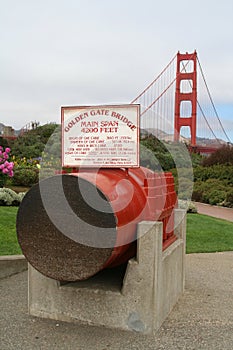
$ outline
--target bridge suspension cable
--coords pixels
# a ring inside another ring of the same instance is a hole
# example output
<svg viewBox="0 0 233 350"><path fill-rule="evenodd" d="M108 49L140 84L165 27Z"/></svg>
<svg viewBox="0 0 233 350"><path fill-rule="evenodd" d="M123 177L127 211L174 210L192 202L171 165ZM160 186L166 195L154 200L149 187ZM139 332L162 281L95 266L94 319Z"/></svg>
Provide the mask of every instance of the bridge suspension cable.
<svg viewBox="0 0 233 350"><path fill-rule="evenodd" d="M197 100L197 104L202 115L206 123L214 138L218 141L218 139L211 126L207 119L207 117L206 117L203 109L202 108L200 103L198 99ZM184 65L182 61L183 70L182 68L182 70L186 72L187 73L186 67L187 65L188 64ZM192 85L190 81L189 80L189 85L192 90ZM198 55L197 58L197 60L199 63L198 59ZM200 68L200 63L199 66Z"/></svg>
<svg viewBox="0 0 233 350"><path fill-rule="evenodd" d="M156 78L141 92L131 103L133 104L134 103L138 100L153 86L164 73L172 64L176 58L176 55L175 55L166 66Z"/></svg>
<svg viewBox="0 0 233 350"><path fill-rule="evenodd" d="M223 132L227 139L230 144L231 142L231 141L228 136L223 126L218 114L212 98L204 75L203 70L202 68L199 60L197 56L197 59L200 70L205 86L211 103L216 116ZM210 126L209 127L212 131L212 128ZM209 124L207 120L205 121Z"/></svg>
<svg viewBox="0 0 233 350"><path fill-rule="evenodd" d="M191 54L176 54L161 72L137 97L133 99L131 103L140 103L141 107L141 120L140 118L141 129L148 133L152 133L160 139L173 141L176 130L174 126L177 113L175 99L177 92L177 88L181 96L179 104L179 108L180 130L182 127L182 137L180 133L181 140L188 143L194 139L193 134L193 126L189 128L190 119L194 120L193 113L196 113L195 121L197 130L197 134L195 133L195 143L205 146L215 147L214 145L221 145L226 141L231 142L225 130L215 107L200 64L196 51ZM195 87L194 84L194 75L197 71L195 62L195 73L194 70L194 63L197 57L198 64L202 79L195 79ZM193 91L198 91L198 98L192 97L192 102L190 96L195 96ZM199 115L197 115L197 111L193 112L194 106L198 107ZM197 81L200 85L197 89ZM178 80L178 88L176 83Z"/></svg>

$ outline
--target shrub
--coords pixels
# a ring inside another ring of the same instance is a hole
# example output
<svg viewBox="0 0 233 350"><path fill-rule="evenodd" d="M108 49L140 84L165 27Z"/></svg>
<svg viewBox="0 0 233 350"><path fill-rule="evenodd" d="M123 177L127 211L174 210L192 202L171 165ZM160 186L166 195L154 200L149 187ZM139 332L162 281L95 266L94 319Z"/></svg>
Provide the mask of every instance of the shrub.
<svg viewBox="0 0 233 350"><path fill-rule="evenodd" d="M21 203L26 193L27 192L20 192L18 193L17 193L19 201L19 203Z"/></svg>
<svg viewBox="0 0 233 350"><path fill-rule="evenodd" d="M196 181L194 184L194 190L192 196L192 200L194 201L198 201L210 204L219 204L225 201L227 194L229 186L226 180L222 181L218 179L209 179L206 181Z"/></svg>
<svg viewBox="0 0 233 350"><path fill-rule="evenodd" d="M183 177L179 177L178 181L179 185L179 188L177 188L178 192L178 195L180 199L190 199L192 194L193 184L192 180L188 179L190 178Z"/></svg>
<svg viewBox="0 0 233 350"><path fill-rule="evenodd" d="M207 195L209 196L206 196L209 204L213 205L218 204L223 204L221 203L225 201L227 195L226 191L222 190L218 190L214 189Z"/></svg>
<svg viewBox="0 0 233 350"><path fill-rule="evenodd" d="M202 200L202 191L200 190L195 190L195 188L192 194L192 200L196 202L201 202Z"/></svg>
<svg viewBox="0 0 233 350"><path fill-rule="evenodd" d="M155 170L156 169L161 169L161 168L165 171L170 170L170 169L175 167L175 164L173 159L171 155L165 145L165 142L162 142L157 138L151 134L139 142L142 146L141 149L147 149L151 151L153 156L148 159L147 158L144 154L141 154L141 165L148 167L150 167ZM147 159L148 163L149 164L145 164Z"/></svg>
<svg viewBox="0 0 233 350"><path fill-rule="evenodd" d="M0 188L0 206L11 206L12 204L12 198L9 193L5 192L4 189L6 188Z"/></svg>
<svg viewBox="0 0 233 350"><path fill-rule="evenodd" d="M38 170L37 168L29 167L25 167L17 166L15 169L14 177L12 179L12 184L18 186L30 186L38 182Z"/></svg>
<svg viewBox="0 0 233 350"><path fill-rule="evenodd" d="M229 164L233 165L233 147L229 145L224 145L208 157L203 160L203 165L206 166L211 166L217 164Z"/></svg>
<svg viewBox="0 0 233 350"><path fill-rule="evenodd" d="M194 180L197 181L205 181L209 179L227 180L228 184L233 184L233 166L221 165L213 165L215 166L207 167L199 166L194 169Z"/></svg>
<svg viewBox="0 0 233 350"><path fill-rule="evenodd" d="M21 202L25 194L26 193L20 192L22 193L18 194L14 191L8 188L0 188L0 205L3 206L18 206Z"/></svg>
<svg viewBox="0 0 233 350"><path fill-rule="evenodd" d="M223 205L228 207L233 208L233 188L229 190L226 196L226 198L223 204Z"/></svg>
<svg viewBox="0 0 233 350"><path fill-rule="evenodd" d="M184 209L189 213L197 213L197 209L195 203L188 201L183 200L179 200L178 202L179 206L180 209Z"/></svg>
<svg viewBox="0 0 233 350"><path fill-rule="evenodd" d="M40 157L49 138L55 130L57 126L56 124L45 124L47 125L40 126L35 129L29 131L24 134L13 141L12 142L12 151L14 155L18 158L20 158L25 157L29 159L30 158Z"/></svg>
<svg viewBox="0 0 233 350"><path fill-rule="evenodd" d="M56 173L54 169L53 168L49 168L43 167L40 170L39 179L42 180L49 177L54 176Z"/></svg>

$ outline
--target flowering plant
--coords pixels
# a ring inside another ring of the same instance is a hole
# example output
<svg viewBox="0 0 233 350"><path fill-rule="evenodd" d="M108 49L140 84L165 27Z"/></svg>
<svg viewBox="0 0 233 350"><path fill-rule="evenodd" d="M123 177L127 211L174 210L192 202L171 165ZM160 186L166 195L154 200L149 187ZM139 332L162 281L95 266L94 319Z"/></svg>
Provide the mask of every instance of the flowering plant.
<svg viewBox="0 0 233 350"><path fill-rule="evenodd" d="M0 187L2 187L5 183L6 178L9 177L13 177L14 173L13 171L14 165L14 163L8 161L9 157L9 154L11 150L9 147L5 148L5 151L1 145L0 147Z"/></svg>

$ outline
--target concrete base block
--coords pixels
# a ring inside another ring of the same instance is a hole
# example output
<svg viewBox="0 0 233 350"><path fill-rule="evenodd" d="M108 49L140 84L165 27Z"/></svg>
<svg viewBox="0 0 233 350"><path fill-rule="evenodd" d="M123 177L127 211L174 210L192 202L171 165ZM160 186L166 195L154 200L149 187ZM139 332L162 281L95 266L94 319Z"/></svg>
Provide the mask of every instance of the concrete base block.
<svg viewBox="0 0 233 350"><path fill-rule="evenodd" d="M157 331L177 301L184 291L184 269L185 247L185 214L183 210L176 210L176 222L180 222L176 228L177 240L163 252L162 249L162 222L141 222L138 226L138 242L137 257L128 261L126 268L120 267L113 270L109 269L103 271L86 281L64 284L46 277L36 271L33 267L29 266L29 311L31 315L63 321L74 322L79 322L87 324L140 332L147 334Z"/></svg>
<svg viewBox="0 0 233 350"><path fill-rule="evenodd" d="M0 256L0 279L5 278L10 276L24 271L27 270L28 266L28 265L27 261L23 255L10 255L8 256Z"/></svg>

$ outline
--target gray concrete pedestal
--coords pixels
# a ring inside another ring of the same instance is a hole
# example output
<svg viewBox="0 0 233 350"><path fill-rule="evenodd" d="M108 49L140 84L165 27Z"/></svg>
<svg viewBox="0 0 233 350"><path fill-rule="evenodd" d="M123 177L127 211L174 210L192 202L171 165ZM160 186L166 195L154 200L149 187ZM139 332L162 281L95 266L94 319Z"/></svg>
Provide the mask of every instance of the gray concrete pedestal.
<svg viewBox="0 0 233 350"><path fill-rule="evenodd" d="M121 268L103 271L86 281L64 284L46 277L29 265L29 311L31 315L63 321L82 323L145 333L152 333L157 331L175 304L184 291L184 281L186 218L183 210L176 210L175 216L177 240L164 251L162 251L162 222L141 222L138 226L138 238L137 257L129 260L125 271Z"/></svg>

